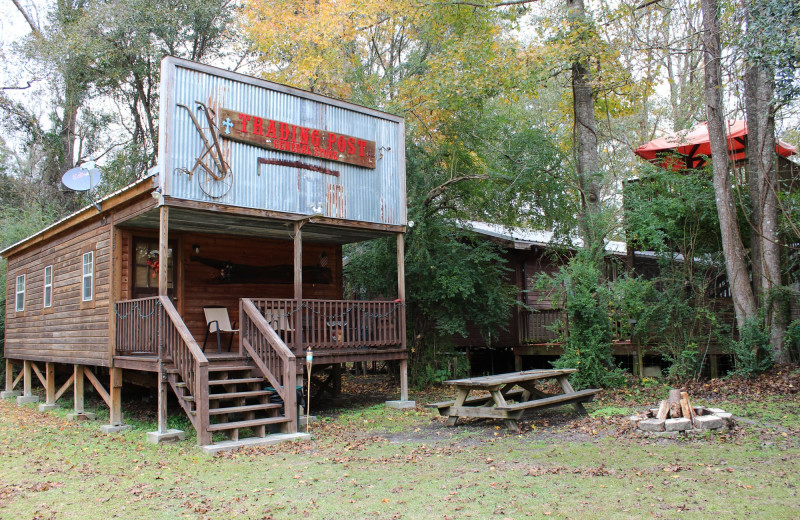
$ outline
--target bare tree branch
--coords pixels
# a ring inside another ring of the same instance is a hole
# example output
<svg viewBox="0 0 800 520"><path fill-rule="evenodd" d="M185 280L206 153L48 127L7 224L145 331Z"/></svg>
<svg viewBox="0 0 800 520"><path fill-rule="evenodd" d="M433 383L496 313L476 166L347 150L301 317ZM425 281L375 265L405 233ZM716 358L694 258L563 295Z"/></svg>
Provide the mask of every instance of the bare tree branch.
<svg viewBox="0 0 800 520"><path fill-rule="evenodd" d="M21 5L18 0L11 0L25 19L29 26L30 26L33 33L38 36L41 34L40 30L38 26L31 17Z"/></svg>
<svg viewBox="0 0 800 520"><path fill-rule="evenodd" d="M485 174L474 174L470 175L464 175L450 179L447 181L429 191L422 205L427 206L436 198L443 194L450 185L469 180L486 179L490 177Z"/></svg>

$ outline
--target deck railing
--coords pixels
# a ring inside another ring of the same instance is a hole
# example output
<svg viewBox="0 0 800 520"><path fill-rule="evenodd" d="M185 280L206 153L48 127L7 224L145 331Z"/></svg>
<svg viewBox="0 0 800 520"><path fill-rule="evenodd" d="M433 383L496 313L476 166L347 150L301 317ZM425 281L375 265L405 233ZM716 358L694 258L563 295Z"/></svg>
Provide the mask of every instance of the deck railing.
<svg viewBox="0 0 800 520"><path fill-rule="evenodd" d="M158 296L138 299L116 302L115 350L117 355L145 354L158 356L158 335L159 323L163 316L161 304Z"/></svg>
<svg viewBox="0 0 800 520"><path fill-rule="evenodd" d="M291 420L285 425L286 433L295 433L297 429L296 376L296 357L267 321L261 312L250 299L242 298L240 302L240 352L249 356L264 375L283 401L285 417Z"/></svg>
<svg viewBox="0 0 800 520"><path fill-rule="evenodd" d="M525 325L523 341L526 343L547 343L559 340L560 333L556 328L556 324L561 320L561 327L565 327L564 311L561 309L543 309L525 313L524 318Z"/></svg>
<svg viewBox="0 0 800 520"><path fill-rule="evenodd" d="M388 347L401 348L403 343L405 316L405 307L401 302L393 301L327 300L303 300L299 307L295 299L253 299L252 302L256 308L287 345L304 350L309 346L313 349L342 349L372 347Z"/></svg>
<svg viewBox="0 0 800 520"><path fill-rule="evenodd" d="M159 360L174 366L179 376L193 397L195 405L195 414L188 414L198 434L198 444L204 445L210 443L208 404L208 361L170 300L165 296L116 302L115 350L117 355L145 354L157 356Z"/></svg>

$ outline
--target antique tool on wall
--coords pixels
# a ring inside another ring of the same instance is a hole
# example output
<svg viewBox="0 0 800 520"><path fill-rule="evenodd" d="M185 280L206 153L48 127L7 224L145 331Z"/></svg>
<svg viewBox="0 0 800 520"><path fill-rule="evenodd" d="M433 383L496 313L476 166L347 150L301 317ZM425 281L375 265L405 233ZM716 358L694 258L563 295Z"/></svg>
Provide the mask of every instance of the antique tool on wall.
<svg viewBox="0 0 800 520"><path fill-rule="evenodd" d="M214 119L214 111L201 102L196 101L197 108L204 112L211 138L207 137L202 126L188 106L181 104L176 105L185 109L188 113L203 142L203 151L197 159L191 169L184 169L183 172L191 176L198 170L198 182L202 191L212 198L219 198L227 194L232 184L232 173L228 164L226 163L218 137L219 131ZM208 156L213 164L209 166L205 161Z"/></svg>

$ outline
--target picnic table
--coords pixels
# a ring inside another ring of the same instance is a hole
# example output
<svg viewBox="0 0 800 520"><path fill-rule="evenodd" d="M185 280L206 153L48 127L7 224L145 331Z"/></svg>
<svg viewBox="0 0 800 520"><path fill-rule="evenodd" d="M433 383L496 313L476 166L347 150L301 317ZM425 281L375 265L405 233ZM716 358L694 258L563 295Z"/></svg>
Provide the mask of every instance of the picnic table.
<svg viewBox="0 0 800 520"><path fill-rule="evenodd" d="M599 389L590 389L574 391L567 378L577 369L541 369L446 381L444 383L454 386L457 391L456 400L429 404L428 406L438 408L440 415L448 417L448 426L454 426L460 417L500 418L504 420L509 429L519 430L518 420L527 409L541 409L568 404L572 404L579 414L587 415L582 403L591 401ZM536 387L537 383L556 378L560 385L563 393L547 394ZM484 395L468 397L473 392L489 392L489 396Z"/></svg>

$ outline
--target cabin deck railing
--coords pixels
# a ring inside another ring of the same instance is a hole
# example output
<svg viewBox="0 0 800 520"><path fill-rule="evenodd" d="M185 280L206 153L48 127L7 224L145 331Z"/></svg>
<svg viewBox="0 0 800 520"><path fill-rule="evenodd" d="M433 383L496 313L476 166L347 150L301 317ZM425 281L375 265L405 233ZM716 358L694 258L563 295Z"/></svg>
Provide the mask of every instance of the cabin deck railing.
<svg viewBox="0 0 800 520"><path fill-rule="evenodd" d="M523 343L547 343L559 340L560 336L559 330L557 330L557 323L561 322L560 328L565 327L565 318L563 309L541 309L531 312L525 312L523 315L524 322L523 339Z"/></svg>
<svg viewBox="0 0 800 520"><path fill-rule="evenodd" d="M161 304L158 297L150 297L116 302L115 354L120 356L144 354L158 356L158 332L160 320L163 316Z"/></svg>
<svg viewBox="0 0 800 520"><path fill-rule="evenodd" d="M288 345L296 350L315 349L347 349L372 347L383 348L402 348L404 344L405 305L398 301L322 300L303 300L299 306L295 299L251 299L254 306L283 340Z"/></svg>
<svg viewBox="0 0 800 520"><path fill-rule="evenodd" d="M296 357L283 341L263 315L250 299L244 298L240 300L240 330L239 337L241 353L250 357L255 365L264 375L284 403L284 413L289 422L285 423L286 433L295 433L297 429L296 376Z"/></svg>
<svg viewBox="0 0 800 520"><path fill-rule="evenodd" d="M170 300L165 296L116 302L115 353L119 356L138 354L152 355L158 357L159 361L173 365L179 376L191 393L195 403L195 415L188 415L198 433L198 443L202 445L210 443L208 404L208 361Z"/></svg>

